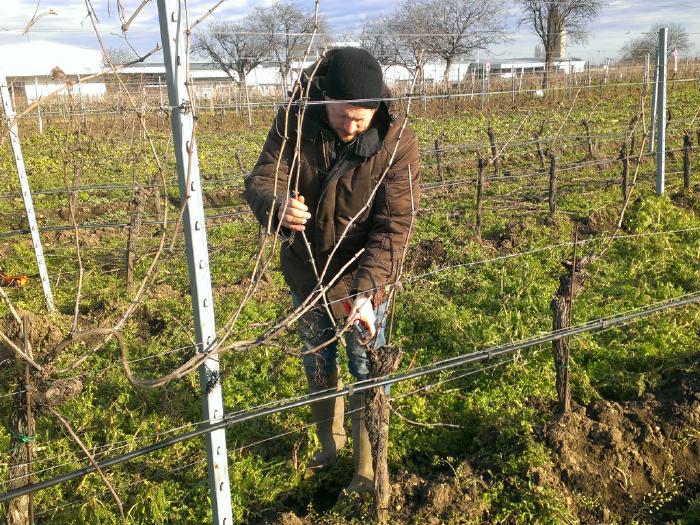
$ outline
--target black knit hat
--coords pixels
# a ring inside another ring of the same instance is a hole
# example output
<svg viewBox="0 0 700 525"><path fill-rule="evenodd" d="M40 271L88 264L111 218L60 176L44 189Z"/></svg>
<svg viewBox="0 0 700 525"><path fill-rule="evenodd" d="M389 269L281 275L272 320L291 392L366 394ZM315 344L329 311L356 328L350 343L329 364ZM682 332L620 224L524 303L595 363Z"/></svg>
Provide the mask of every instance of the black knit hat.
<svg viewBox="0 0 700 525"><path fill-rule="evenodd" d="M330 98L337 100L349 100L376 99L381 97L383 93L383 75L380 65L374 56L366 50L353 47L343 47L330 50L328 56L328 67L325 78L322 83L323 92ZM379 106L380 101L363 101L356 104L365 107L375 108Z"/></svg>

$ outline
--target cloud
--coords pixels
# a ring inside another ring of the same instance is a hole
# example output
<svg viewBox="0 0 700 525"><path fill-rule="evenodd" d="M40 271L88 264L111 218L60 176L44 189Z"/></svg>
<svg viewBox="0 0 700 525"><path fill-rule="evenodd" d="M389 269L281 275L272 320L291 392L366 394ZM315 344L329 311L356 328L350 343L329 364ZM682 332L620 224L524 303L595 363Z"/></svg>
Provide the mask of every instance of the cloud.
<svg viewBox="0 0 700 525"><path fill-rule="evenodd" d="M570 46L570 53L582 58L615 57L626 41L648 30L655 22L681 21L689 31L697 49L699 37L692 29L700 27L700 6L687 1L663 0L652 6L629 0L610 0L603 8L599 17L590 26L590 39L586 44ZM13 0L3 2L3 18L0 24L0 43L16 43L22 39L47 40L98 49L98 43L88 19L84 0L41 0L39 11L54 9L58 14L41 18L26 37L21 33L36 11L37 0ZM321 0L321 12L328 20L335 33L359 32L367 20L389 15L397 4L383 0L358 0L351 3L346 0ZM495 56L516 56L531 55L538 41L529 28L516 25L521 15L517 4L509 4L505 14L505 21L510 29L510 40L489 50ZM128 34L129 41L138 51L147 52L160 40L156 1L150 1L131 24ZM100 22L99 28L108 47L125 47L126 43L119 33L121 23L118 16L116 0L92 0ZM221 21L236 21L251 13L255 7L273 2L269 0L261 2L250 0L226 0L211 18ZM214 0L189 0L190 20L195 21L214 4ZM125 10L129 17L140 4L142 0L124 0ZM306 10L313 10L314 0L297 0L297 5Z"/></svg>

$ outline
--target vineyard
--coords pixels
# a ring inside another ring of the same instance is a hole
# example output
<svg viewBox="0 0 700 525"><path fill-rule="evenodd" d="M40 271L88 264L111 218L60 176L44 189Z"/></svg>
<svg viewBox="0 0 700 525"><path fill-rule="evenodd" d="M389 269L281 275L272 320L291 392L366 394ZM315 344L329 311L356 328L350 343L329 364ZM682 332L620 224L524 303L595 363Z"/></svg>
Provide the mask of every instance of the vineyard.
<svg viewBox="0 0 700 525"><path fill-rule="evenodd" d="M395 87L395 101L419 139L421 154L421 205L414 212L413 235L393 297L389 337L399 366L356 385L342 364L346 389L321 394L338 396L391 384L387 460L392 496L382 518L390 523L609 523L689 525L700 522L700 178L700 63L689 60L668 76L665 151L658 152L650 135L651 78L642 65L551 79L549 91L538 93L538 76L485 82ZM220 369L201 383L196 371L209 348L197 341L188 261L187 216L181 198L171 121L178 110L152 82L122 79L115 68L104 100L87 100L68 89L40 106L11 91L16 116L0 128L0 166L5 184L0 193L0 450L0 495L45 481L41 489L7 499L2 510L10 524L13 512L31 512L28 524L205 523L213 521L203 434L225 428L233 523L332 524L370 523L378 512L373 497L342 494L352 474L352 452L344 448L336 465L308 479L303 474L316 445L301 359L303 348L294 323L296 313L280 271L276 235L260 228L242 197L244 181L256 161L276 111L287 103L281 94L251 93L246 101L235 83L208 99L191 98L196 142ZM16 123L54 308L48 308L10 139ZM203 419L201 401L214 390L221 390L225 414ZM657 156L665 157L665 192L657 195Z"/></svg>

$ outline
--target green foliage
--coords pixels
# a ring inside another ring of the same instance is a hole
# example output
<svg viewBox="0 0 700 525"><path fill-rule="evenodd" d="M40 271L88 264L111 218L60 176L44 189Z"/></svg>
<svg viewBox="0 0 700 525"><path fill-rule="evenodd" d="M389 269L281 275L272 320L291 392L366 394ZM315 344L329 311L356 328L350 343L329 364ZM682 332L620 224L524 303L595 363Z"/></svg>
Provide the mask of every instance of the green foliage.
<svg viewBox="0 0 700 525"><path fill-rule="evenodd" d="M555 491L551 488L534 485L516 478L510 483L499 481L491 485L491 489L484 496L484 501L488 507L496 511L490 514L487 522L497 524L537 524L548 525L571 524L578 522L572 511Z"/></svg>
<svg viewBox="0 0 700 525"><path fill-rule="evenodd" d="M418 366L551 330L550 301L563 271L561 261L571 258L574 224L589 224L590 232L581 227L579 254L600 250L620 211L620 191L616 185L574 186L576 178L618 180L619 165L563 171L561 183L574 185L560 195L558 214L550 221L538 193L547 177L489 182L485 190L483 242L474 237L474 152L463 144L482 141L490 123L501 143L512 136L514 144L505 149L504 167L515 174L531 174L539 168L530 135L545 121L544 136L579 134L582 117L600 134L624 132L638 102L634 96L576 103L571 112L533 103L527 117L509 108L416 117L411 121L423 148L423 181L438 181L431 145L443 133L445 176L469 182L425 194L408 260L412 264L421 243L437 242L442 250L427 250L426 259L408 273L397 299L393 339L406 352L402 366ZM389 456L392 473L400 470L430 478L438 474L456 475L462 462L478 463L484 484L479 494L484 523L553 524L577 522L570 503L540 473L552 468L554 458L535 433L553 416L555 373L548 347L521 351L512 362L475 364L392 387L393 407L404 418L392 417ZM574 324L621 313L700 289L700 230L660 236L664 231L700 228L697 194L655 198L651 180L641 177L653 164L645 160L619 236L602 259L589 267L590 276L573 309ZM302 482L301 475L309 450L308 408L250 421L227 429L235 523L269 521L269 510L292 508L316 524L367 523L372 513L368 498L334 499L351 474L350 450L342 451L339 463L324 476ZM698 308L687 308L572 340L571 368L573 400L584 405L596 399L635 399L661 385L671 371L686 368L700 345ZM79 373L85 374L83 393L60 407L90 449L113 443L106 456L132 450L201 419L198 379L195 373L154 392L131 388L116 360L118 346L112 341L91 356ZM70 184L79 166L80 184L150 185L157 169L144 143L114 124L114 129L83 135L51 126L45 134L22 137L32 188L62 188L65 165ZM198 439L111 470L109 475L124 503L129 525L210 522L205 453ZM137 377L154 377L173 369L193 355L191 309L186 262L181 236L165 257L152 286L123 332ZM225 410L231 412L300 395L306 389L298 354L302 344L292 328L270 343L245 354L233 352L221 356ZM240 206L243 177L235 152L248 170L253 166L268 126L267 114L254 129L201 118L198 131L199 160L210 210ZM125 234L120 230L80 231L85 270L81 306L81 329L116 318L132 301L124 285ZM246 292L255 255L258 228L254 223L238 219L207 224L217 327L222 327L235 315ZM118 523L117 509L98 477L92 476L38 493L35 499L41 523L79 524ZM261 284L232 327L232 340L255 339L288 311L291 303L274 253L267 282ZM56 302L62 314L71 316L77 284L74 242L71 231L44 235ZM50 416L38 417L36 449L40 459L54 458L66 471L86 464L82 454ZM80 221L127 222L131 190L78 193ZM1 247L2 267L7 273L32 273L33 250L28 239L15 238ZM174 164L166 130L158 129L153 142L167 172L170 222L178 216ZM66 194L36 196L40 225L68 224ZM157 229L144 229L137 245L136 279L144 277L159 241ZM36 312L43 312L43 297L36 277L27 288L6 289L15 305ZM24 227L18 198L0 200L0 220L5 231ZM561 138L557 150L562 164L581 160L585 148L578 140ZM670 93L671 104L681 109L697 108L697 93L680 85ZM675 517L677 525L697 524L700 503L696 496ZM0 369L1 396L21 388L16 370ZM535 211L511 210L507 200L512 192ZM0 170L15 173L8 151L0 151ZM65 365L87 349L75 344L58 364ZM10 421L11 402L0 401L0 421ZM71 320L58 314L49 319L67 333ZM0 425L0 449L9 449L9 430ZM600 144L601 155L616 155L620 144ZM16 177L7 177L7 192L18 191ZM54 468L36 475L39 480L57 474ZM2 463L0 477L7 477L7 465Z"/></svg>
<svg viewBox="0 0 700 525"><path fill-rule="evenodd" d="M700 525L700 496L696 496L688 501L686 508L680 511L680 515L674 523L676 525Z"/></svg>

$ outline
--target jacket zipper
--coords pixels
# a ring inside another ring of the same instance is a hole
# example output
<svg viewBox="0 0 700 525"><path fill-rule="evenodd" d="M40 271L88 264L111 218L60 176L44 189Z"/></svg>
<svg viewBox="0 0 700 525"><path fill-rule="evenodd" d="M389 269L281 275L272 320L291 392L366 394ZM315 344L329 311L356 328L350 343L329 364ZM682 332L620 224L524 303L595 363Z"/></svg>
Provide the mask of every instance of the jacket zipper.
<svg viewBox="0 0 700 525"><path fill-rule="evenodd" d="M346 166L352 164L348 158L350 150L354 148L354 144L352 148L348 144L329 172L323 184L323 188L318 201L319 206L322 202L328 189L329 184L342 175L342 170L346 168ZM318 254L318 240L319 236L317 231L314 237L314 252L316 257ZM318 227L318 222L316 222L316 226Z"/></svg>

